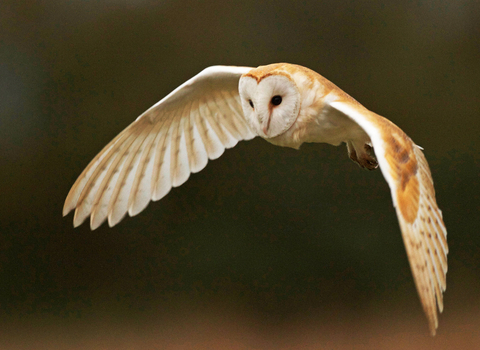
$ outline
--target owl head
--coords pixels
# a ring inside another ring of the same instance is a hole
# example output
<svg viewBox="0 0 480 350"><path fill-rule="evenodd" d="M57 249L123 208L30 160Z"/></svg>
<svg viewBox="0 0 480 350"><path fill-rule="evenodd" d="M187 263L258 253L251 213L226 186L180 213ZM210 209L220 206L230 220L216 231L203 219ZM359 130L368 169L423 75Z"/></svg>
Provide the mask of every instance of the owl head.
<svg viewBox="0 0 480 350"><path fill-rule="evenodd" d="M239 93L244 114L251 127L259 135L265 138L273 138L286 132L294 123L298 117L300 106L300 93L296 83L289 72L282 69L282 65L274 64L273 65L261 66L248 72L241 77L239 83Z"/></svg>

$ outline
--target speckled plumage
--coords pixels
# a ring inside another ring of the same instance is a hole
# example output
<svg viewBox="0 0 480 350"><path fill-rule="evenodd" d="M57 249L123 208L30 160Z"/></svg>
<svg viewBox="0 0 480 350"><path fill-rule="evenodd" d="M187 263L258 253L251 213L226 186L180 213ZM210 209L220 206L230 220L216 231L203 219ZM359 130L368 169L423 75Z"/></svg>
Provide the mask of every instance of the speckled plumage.
<svg viewBox="0 0 480 350"><path fill-rule="evenodd" d="M422 152L402 130L386 119L368 110L328 80L310 69L296 65L281 63L256 68L215 66L206 69L179 87L140 116L114 139L93 159L74 184L67 197L63 212L64 216L75 208L74 225L79 226L89 215L91 228L95 229L108 219L109 226L114 226L128 213L132 216L142 211L151 200L160 200L173 187L179 186L187 180L190 174L202 170L210 159L218 158L226 149L235 146L238 141L260 136L275 145L297 148L304 142L324 142L336 145L346 142L350 158L362 167L372 170L379 166L390 188L411 268L422 305L428 319L431 333L435 334L438 324L437 307L443 311L443 293L446 287L447 258L448 248L442 214L436 203L433 183L427 162Z"/></svg>

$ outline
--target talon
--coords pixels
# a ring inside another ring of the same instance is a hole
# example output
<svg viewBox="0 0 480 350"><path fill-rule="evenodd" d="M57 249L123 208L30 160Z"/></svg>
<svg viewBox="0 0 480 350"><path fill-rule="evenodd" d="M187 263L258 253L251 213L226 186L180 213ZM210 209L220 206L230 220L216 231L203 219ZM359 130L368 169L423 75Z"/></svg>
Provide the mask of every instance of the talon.
<svg viewBox="0 0 480 350"><path fill-rule="evenodd" d="M378 164L376 160L366 160L365 163L366 164L368 165L365 165L365 168L369 170L373 170L377 168L378 168Z"/></svg>
<svg viewBox="0 0 480 350"><path fill-rule="evenodd" d="M373 149L369 144L364 144L363 151L362 149L359 156L356 150L353 144L347 143L347 147L350 159L356 163L361 167L369 170L373 170L378 168L378 163L375 156Z"/></svg>

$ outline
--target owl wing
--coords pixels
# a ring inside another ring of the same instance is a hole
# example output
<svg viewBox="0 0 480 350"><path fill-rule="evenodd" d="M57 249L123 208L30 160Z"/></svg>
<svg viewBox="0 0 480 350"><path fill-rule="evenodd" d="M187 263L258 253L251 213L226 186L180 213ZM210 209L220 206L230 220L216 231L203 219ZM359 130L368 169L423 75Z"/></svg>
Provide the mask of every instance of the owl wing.
<svg viewBox="0 0 480 350"><path fill-rule="evenodd" d="M180 86L145 112L110 142L90 163L75 182L66 199L63 211L64 217L75 207L74 226L79 226L90 214L92 230L100 226L107 218L110 226L117 224L128 212L130 216L136 215L144 209L151 200L158 200L165 196L171 188L179 186L187 180L190 174L200 171L206 166L208 159L216 159L228 148L235 146L239 140L249 140L256 136L249 127L243 115L238 90L239 77L252 68L246 67L213 66L206 69Z"/></svg>
<svg viewBox="0 0 480 350"><path fill-rule="evenodd" d="M447 233L442 217L442 211L437 207L432 179L428 164L420 148L398 127L386 119L374 113L369 111L353 100L332 102L330 106L356 122L369 136L381 170L390 188L414 280L424 310L428 319L431 333L435 334L438 323L436 304L440 312L444 311L442 294L446 288L447 259L448 249L446 238Z"/></svg>

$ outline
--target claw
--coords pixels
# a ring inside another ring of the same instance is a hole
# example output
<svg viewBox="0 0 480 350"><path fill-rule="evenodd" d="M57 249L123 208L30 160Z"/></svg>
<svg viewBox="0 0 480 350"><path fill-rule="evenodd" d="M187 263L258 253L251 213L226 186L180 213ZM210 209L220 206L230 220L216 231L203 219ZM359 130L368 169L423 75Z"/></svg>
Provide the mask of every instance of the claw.
<svg viewBox="0 0 480 350"><path fill-rule="evenodd" d="M360 157L357 153L357 151L354 146L351 142L347 142L347 147L350 159L356 163L361 167L369 170L373 170L378 168L378 163L375 157L373 149L369 144L364 144L363 150L360 153Z"/></svg>

